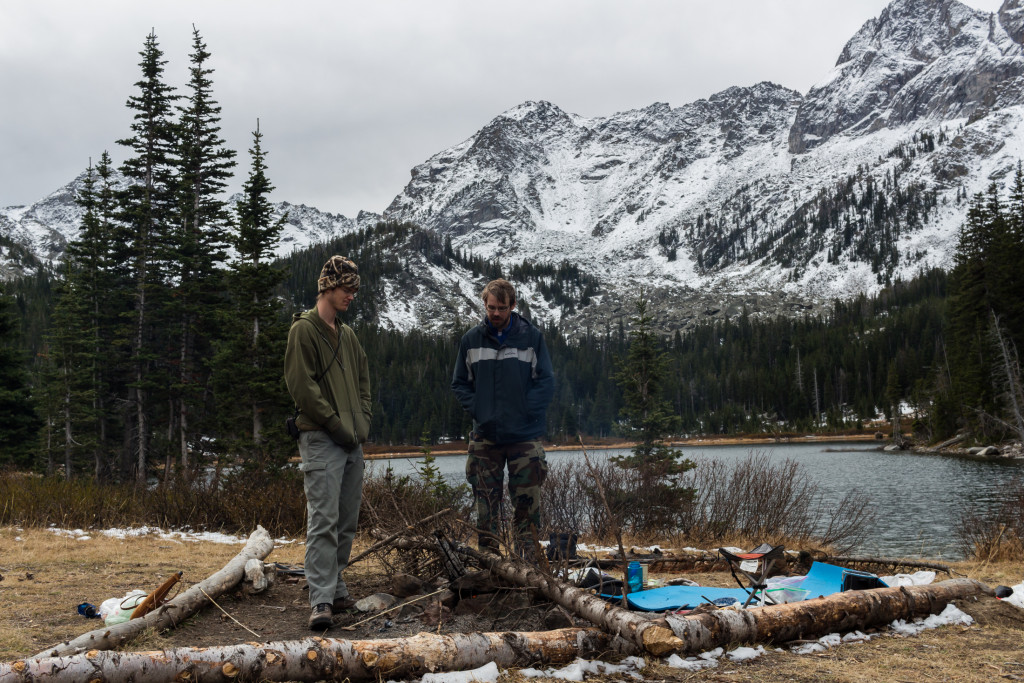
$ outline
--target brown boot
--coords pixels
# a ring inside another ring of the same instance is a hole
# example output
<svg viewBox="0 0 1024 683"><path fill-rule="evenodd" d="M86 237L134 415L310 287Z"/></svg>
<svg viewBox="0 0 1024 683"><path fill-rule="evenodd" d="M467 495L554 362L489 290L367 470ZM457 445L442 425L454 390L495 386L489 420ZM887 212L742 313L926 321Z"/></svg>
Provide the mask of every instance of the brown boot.
<svg viewBox="0 0 1024 683"><path fill-rule="evenodd" d="M312 608L308 623L310 629L316 631L324 631L331 627L333 618L332 607L331 603L319 603Z"/></svg>

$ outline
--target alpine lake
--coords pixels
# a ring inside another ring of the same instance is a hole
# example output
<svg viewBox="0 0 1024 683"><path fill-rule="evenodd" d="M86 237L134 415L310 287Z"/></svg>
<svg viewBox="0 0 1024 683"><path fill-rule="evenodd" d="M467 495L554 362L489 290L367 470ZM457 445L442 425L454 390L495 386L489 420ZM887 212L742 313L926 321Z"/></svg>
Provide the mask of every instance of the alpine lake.
<svg viewBox="0 0 1024 683"><path fill-rule="evenodd" d="M963 560L956 542L955 529L962 510L969 505L990 509L998 505L1009 480L1024 476L1024 460L979 459L956 456L883 451L879 445L862 442L822 442L813 443L705 446L683 446L682 451L690 460L719 459L727 466L747 458L751 452L764 453L774 462L788 459L797 463L827 498L837 501L853 489L865 495L877 511L876 520L863 541L853 551L856 555L945 560ZM396 475L414 475L424 462L422 457L367 460L368 472L380 473L390 465ZM466 455L437 455L434 463L441 474L454 483L465 480ZM546 456L550 465L584 458L582 450L551 450ZM616 455L629 454L629 449L588 450L587 455L595 463Z"/></svg>

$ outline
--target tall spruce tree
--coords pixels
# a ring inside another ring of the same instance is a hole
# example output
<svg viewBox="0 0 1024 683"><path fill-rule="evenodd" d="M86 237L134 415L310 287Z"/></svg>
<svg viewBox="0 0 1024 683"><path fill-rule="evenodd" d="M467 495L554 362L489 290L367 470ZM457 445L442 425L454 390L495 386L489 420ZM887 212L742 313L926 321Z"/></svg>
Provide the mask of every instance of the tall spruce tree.
<svg viewBox="0 0 1024 683"><path fill-rule="evenodd" d="M265 429L268 417L283 417L288 402L282 384L281 367L288 326L281 318L281 302L274 292L287 274L272 264L286 217L276 218L268 197L274 188L266 174L265 154L261 144L262 137L258 120L250 150L251 168L242 191L243 198L236 204L237 228L230 239L235 255L229 266L228 284L231 297L231 308L222 312L221 335L214 360L214 385L218 400L217 412L221 429L229 446L258 466L266 466L271 452L284 453L287 449L274 447L274 435ZM283 437L283 428L276 431Z"/></svg>
<svg viewBox="0 0 1024 683"><path fill-rule="evenodd" d="M124 367L123 344L118 344L115 335L121 317L130 311L129 284L125 267L124 230L114 219L115 207L112 166L109 154L104 151L95 169L90 164L76 201L84 210L79 236L69 243L65 253L66 274L62 293L57 293L50 329L50 349L55 358L73 376L67 376L68 388L77 387L73 393L81 397L81 405L73 407L75 419L65 414L67 424L79 423L78 436L67 441L79 451L88 451L92 461L92 471L97 480L104 481L111 477L111 423L108 408L114 401L113 393L119 369ZM65 457L65 470L69 477L71 457Z"/></svg>
<svg viewBox="0 0 1024 683"><path fill-rule="evenodd" d="M169 245L170 278L175 291L168 308L177 344L175 376L172 385L170 424L177 437L176 444L169 444L165 472L168 476L173 470L173 454L176 450L182 470L187 473L201 463L190 463L189 456L197 436L201 415L207 412L202 404L207 388L206 359L212 350L210 334L227 300L223 297L223 266L226 260L227 235L232 218L223 194L235 164L235 151L226 148L220 134L220 107L212 95L211 69L207 66L210 54L197 29L193 28L193 47L187 95L184 106L179 106L180 122L178 129L178 184L177 213Z"/></svg>
<svg viewBox="0 0 1024 683"><path fill-rule="evenodd" d="M0 464L22 468L32 466L32 452L36 442L36 435L42 423L33 406L28 376L26 359L20 345L18 324L14 314L13 300L6 295L4 282L0 282Z"/></svg>
<svg viewBox="0 0 1024 683"><path fill-rule="evenodd" d="M64 275L57 285L49 330L44 339L44 348L40 355L43 365L41 375L46 386L43 409L47 424L45 443L48 474L54 474L55 450L59 446L64 476L70 480L81 466L83 455L92 452L94 435L90 428L96 417L92 411L91 362L88 324L90 315L87 296L82 285L81 274L72 258L65 258Z"/></svg>
<svg viewBox="0 0 1024 683"><path fill-rule="evenodd" d="M624 423L624 435L636 441L631 456L622 456L616 461L622 466L630 468L647 468L659 475L669 476L682 473L693 465L687 461L681 461L682 451L670 448L664 442L665 438L678 431L681 423L679 416L671 411L671 405L664 397L663 392L668 370L668 359L653 328L653 319L649 311L649 300L642 292L634 304L636 313L630 318L629 345L626 360L616 374L616 380L622 390L624 404L620 412Z"/></svg>
<svg viewBox="0 0 1024 683"><path fill-rule="evenodd" d="M1019 167L1010 190L1010 200L1007 206L1001 201L998 187L994 182L984 195L978 194L972 199L967 219L960 233L947 303L948 329L948 360L952 394L962 410L961 420L983 438L998 436L990 431L990 422L978 419L979 414L998 415L1004 410L1002 386L993 379L999 375L1000 354L992 341L994 319L1003 321L1005 336L1004 343L1013 351L1024 337L1020 300L1024 293L1018 264L1024 256L1024 216L1024 179Z"/></svg>
<svg viewBox="0 0 1024 683"><path fill-rule="evenodd" d="M124 416L127 446L123 455L121 469L130 471L139 483L145 482L148 472L155 405L154 394L166 388L168 379L157 374L158 361L163 355L155 332L161 297L168 287L165 246L176 214L178 194L176 147L176 126L172 118L174 102L179 98L163 79L165 63L154 32L146 37L141 56L142 78L136 84L137 92L128 98L127 107L134 112L130 129L133 136L117 141L130 150L131 155L120 168L130 184L118 193L119 219L127 228L126 236L133 288L133 308L127 319L131 369L128 400L129 412Z"/></svg>
<svg viewBox="0 0 1024 683"><path fill-rule="evenodd" d="M623 434L636 441L631 455L614 457L613 461L622 468L637 471L641 493L647 497L648 508L643 515L652 523L665 523L673 516L681 504L691 500L694 491L683 486L680 478L683 473L695 467L695 463L684 457L682 451L667 444L664 440L680 428L680 418L672 410L663 393L668 371L668 359L653 328L653 319L649 311L649 299L643 291L635 302L635 313L630 320L629 345L627 357L615 376L623 395L623 406L620 413L624 424ZM620 501L619 505L629 505L628 501Z"/></svg>

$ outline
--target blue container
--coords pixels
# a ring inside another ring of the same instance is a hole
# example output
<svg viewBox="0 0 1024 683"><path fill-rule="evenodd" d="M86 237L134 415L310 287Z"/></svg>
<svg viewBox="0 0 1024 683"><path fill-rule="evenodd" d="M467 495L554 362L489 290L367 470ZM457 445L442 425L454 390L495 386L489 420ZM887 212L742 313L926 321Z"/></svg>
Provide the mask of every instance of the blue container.
<svg viewBox="0 0 1024 683"><path fill-rule="evenodd" d="M643 590L643 574L641 564L635 560L628 563L627 576L627 582L630 594L631 593L639 592Z"/></svg>

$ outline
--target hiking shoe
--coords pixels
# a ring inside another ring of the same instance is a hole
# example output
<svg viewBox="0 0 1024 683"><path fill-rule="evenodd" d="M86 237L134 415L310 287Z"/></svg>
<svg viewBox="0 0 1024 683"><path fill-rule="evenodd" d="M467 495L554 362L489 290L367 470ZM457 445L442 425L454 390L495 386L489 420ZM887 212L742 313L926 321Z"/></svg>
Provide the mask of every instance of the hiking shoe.
<svg viewBox="0 0 1024 683"><path fill-rule="evenodd" d="M310 629L316 631L320 631L328 629L332 624L332 605L329 603L320 603L315 606L312 609L308 624Z"/></svg>
<svg viewBox="0 0 1024 683"><path fill-rule="evenodd" d="M343 597L335 598L332 605L332 612L335 614L351 609L355 606L356 602L351 596L345 596Z"/></svg>

